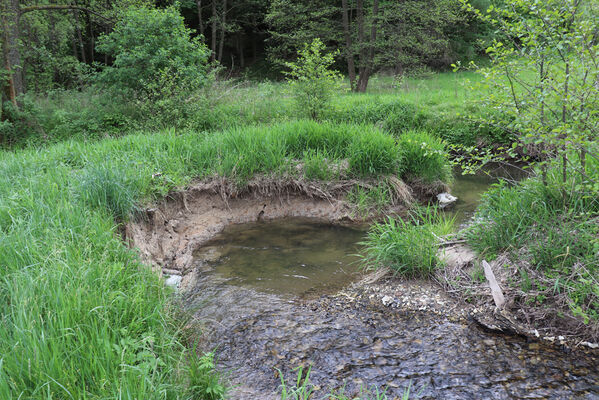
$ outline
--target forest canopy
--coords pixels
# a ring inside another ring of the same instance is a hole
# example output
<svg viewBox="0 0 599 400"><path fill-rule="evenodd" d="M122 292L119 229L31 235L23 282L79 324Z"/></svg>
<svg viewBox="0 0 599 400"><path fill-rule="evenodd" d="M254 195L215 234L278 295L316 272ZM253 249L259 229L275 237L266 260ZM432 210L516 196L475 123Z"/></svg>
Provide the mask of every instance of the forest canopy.
<svg viewBox="0 0 599 400"><path fill-rule="evenodd" d="M2 0L2 44L5 69L11 71L12 82L4 97L12 99L28 91L42 92L58 88L77 88L92 83L91 75L122 62L104 37L134 21L135 10L168 9L181 14L195 47L201 42L209 49L209 57L235 73L245 72L256 77L273 76L280 78L282 64L295 58L299 49L319 37L329 49L340 49L336 67L364 90L367 84L367 77L375 71L384 70L399 73L422 68L444 69L459 59L471 59L483 54L481 44L490 34L489 27L464 10L458 0L411 0L400 2L381 0L296 1L284 0L183 0L178 2L139 0L111 1L88 0L60 3L30 0ZM482 9L490 5L490 0L480 0L473 5ZM361 75L362 79L358 83L355 78Z"/></svg>

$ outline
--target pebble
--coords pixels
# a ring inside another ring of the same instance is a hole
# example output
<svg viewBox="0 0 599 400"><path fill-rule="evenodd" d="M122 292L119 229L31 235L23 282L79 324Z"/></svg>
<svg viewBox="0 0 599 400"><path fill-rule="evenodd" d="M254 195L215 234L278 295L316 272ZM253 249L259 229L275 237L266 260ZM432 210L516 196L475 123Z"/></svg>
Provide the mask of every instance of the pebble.
<svg viewBox="0 0 599 400"><path fill-rule="evenodd" d="M381 300L384 306L387 306L393 302L393 298L391 296L385 295Z"/></svg>
<svg viewBox="0 0 599 400"><path fill-rule="evenodd" d="M172 275L168 277L165 282L166 285L174 288L178 288L182 278L180 275Z"/></svg>

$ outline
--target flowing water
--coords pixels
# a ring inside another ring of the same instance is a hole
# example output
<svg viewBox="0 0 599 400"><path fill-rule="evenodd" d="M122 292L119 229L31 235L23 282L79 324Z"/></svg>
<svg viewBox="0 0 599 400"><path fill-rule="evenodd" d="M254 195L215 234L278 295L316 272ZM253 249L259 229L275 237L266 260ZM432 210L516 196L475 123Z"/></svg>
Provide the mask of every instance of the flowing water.
<svg viewBox="0 0 599 400"><path fill-rule="evenodd" d="M271 222L260 222L229 227L195 254L199 272L193 287L186 295L186 304L203 324L202 336L205 349L217 348L218 364L240 387L235 393L236 399L277 399L278 369L286 378L294 377L293 367L312 365L311 381L321 390L316 398L323 398L331 388L345 387L346 394L356 394L366 385L386 387L389 400L400 396L408 385L423 398L434 399L568 399L599 399L599 354L593 351L569 353L565 350L515 337L485 332L462 319L432 313L411 311L381 306L380 301L370 301L367 297L354 301L330 295L358 278L356 256L364 231L303 219L289 219ZM475 177L457 179L453 192L462 198L455 211L465 217L472 212L480 194L492 179Z"/></svg>

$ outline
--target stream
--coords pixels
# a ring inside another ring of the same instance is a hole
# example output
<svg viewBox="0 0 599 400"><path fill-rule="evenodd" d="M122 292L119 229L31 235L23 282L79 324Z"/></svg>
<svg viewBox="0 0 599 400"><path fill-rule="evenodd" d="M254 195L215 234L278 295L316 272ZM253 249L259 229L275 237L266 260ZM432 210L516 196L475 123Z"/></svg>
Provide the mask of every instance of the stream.
<svg viewBox="0 0 599 400"><path fill-rule="evenodd" d="M387 307L378 300L365 297L340 296L334 294L359 279L359 243L364 237L363 231L306 219L289 219L230 226L195 253L198 275L190 290L185 293L185 305L202 324L202 345L205 350L217 349L218 367L227 374L236 387L231 397L242 399L276 399L280 380L279 373L291 381L295 376L294 368L312 366L310 380L317 390L316 399L324 398L333 389L343 388L347 395L358 395L362 389L373 386L384 388L389 399L399 398L408 386L418 399L599 399L599 353L595 351L571 351L517 337L486 332L462 318L398 307ZM470 217L482 193L494 178L480 177L457 177L452 193L460 198L454 210L457 219L461 224ZM400 295L402 283L393 283L399 287L394 294Z"/></svg>

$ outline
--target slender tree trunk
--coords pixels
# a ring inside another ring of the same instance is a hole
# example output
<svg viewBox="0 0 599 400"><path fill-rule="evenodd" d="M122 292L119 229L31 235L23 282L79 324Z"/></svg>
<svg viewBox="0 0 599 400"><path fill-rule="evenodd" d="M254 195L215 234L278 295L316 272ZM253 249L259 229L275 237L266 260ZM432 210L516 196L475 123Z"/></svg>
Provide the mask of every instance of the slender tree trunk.
<svg viewBox="0 0 599 400"><path fill-rule="evenodd" d="M359 60L359 79L355 89L357 91L359 90L358 86L361 79L365 70L365 66L367 55L367 50L365 45L364 32L364 17L363 0L357 0L356 7L357 14L358 36Z"/></svg>
<svg viewBox="0 0 599 400"><path fill-rule="evenodd" d="M95 56L94 51L94 38L92 22L91 18L89 13L85 13L86 28L87 34L87 60L91 66L93 64Z"/></svg>
<svg viewBox="0 0 599 400"><path fill-rule="evenodd" d="M363 52L365 55L365 65L361 70L360 75L358 80L357 89L360 92L365 92L367 88L370 76L373 70L375 46L376 46L377 25L378 11L379 0L374 0L373 3L372 14L371 29L369 42L368 49L368 53L366 53L366 47L364 46L365 51ZM363 18L363 11L362 13L362 20Z"/></svg>
<svg viewBox="0 0 599 400"><path fill-rule="evenodd" d="M541 168L542 172L542 181L544 186L546 187L548 183L547 180L547 167L546 160L543 160ZM544 60L541 60L540 65L540 78L541 90L544 91L545 74L544 67ZM541 102L541 125L543 129L543 132L545 132L545 104L543 99ZM541 144L542 150L542 156L547 159L547 149L545 143Z"/></svg>
<svg viewBox="0 0 599 400"><path fill-rule="evenodd" d="M201 35L204 36L204 25L202 15L202 0L196 0L197 11L199 24L199 30Z"/></svg>
<svg viewBox="0 0 599 400"><path fill-rule="evenodd" d="M50 38L50 49L53 54L57 54L57 45L58 41L56 31L56 22L53 14L51 12L48 18L49 26L50 30L49 34ZM59 74L60 72L56 63L53 63L53 78L54 82L58 83L59 79ZM78 57L76 44L75 40L71 41L71 42L75 50L75 57ZM34 90L37 90L37 88L34 81ZM30 40L27 41L30 42Z"/></svg>
<svg viewBox="0 0 599 400"><path fill-rule="evenodd" d="M87 60L85 48L81 31L79 17L79 11L73 8L72 12L74 20L74 25L79 48L80 52L80 61L87 64Z"/></svg>
<svg viewBox="0 0 599 400"><path fill-rule="evenodd" d="M226 24L227 4L227 0L222 0L222 6L221 27L220 38L218 54L218 62L220 63L222 60L224 44L225 40L226 30Z"/></svg>
<svg viewBox="0 0 599 400"><path fill-rule="evenodd" d="M567 105L566 103L568 95L569 87L569 82L570 66L569 62L566 62L565 67L565 75L564 92L564 96L562 108L562 123L565 124L567 117ZM567 179L567 164L568 160L567 151L567 147L566 143L567 139L566 134L563 134L563 139L564 141L562 149L562 180L565 185ZM566 189L564 185L563 192L564 190L564 198L566 195Z"/></svg>
<svg viewBox="0 0 599 400"><path fill-rule="evenodd" d="M342 0L342 9L343 27L346 45L345 51L348 68L348 73L350 84L351 89L354 90L356 81L356 73L354 61L349 18L349 13L348 0Z"/></svg>
<svg viewBox="0 0 599 400"><path fill-rule="evenodd" d="M4 33L3 43L4 61L4 66L9 75L7 83L7 96L14 105L17 106L17 97L24 93L24 85L22 71L22 63L19 46L20 37L19 24L20 11L19 4L19 0L2 0L2 20L3 24L2 29Z"/></svg>
<svg viewBox="0 0 599 400"><path fill-rule="evenodd" d="M245 67L245 61L243 47L243 37L241 33L238 33L236 37L236 43L240 61L240 67L243 68Z"/></svg>
<svg viewBox="0 0 599 400"><path fill-rule="evenodd" d="M215 61L216 59L217 27L217 13L216 0L212 0L212 28L211 26L212 34L211 39L212 61Z"/></svg>

